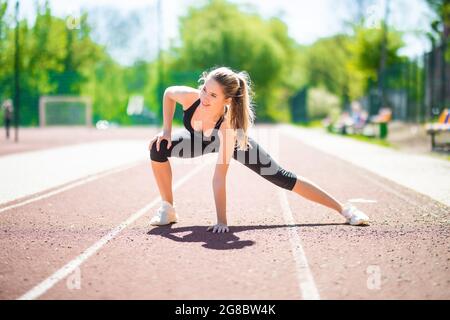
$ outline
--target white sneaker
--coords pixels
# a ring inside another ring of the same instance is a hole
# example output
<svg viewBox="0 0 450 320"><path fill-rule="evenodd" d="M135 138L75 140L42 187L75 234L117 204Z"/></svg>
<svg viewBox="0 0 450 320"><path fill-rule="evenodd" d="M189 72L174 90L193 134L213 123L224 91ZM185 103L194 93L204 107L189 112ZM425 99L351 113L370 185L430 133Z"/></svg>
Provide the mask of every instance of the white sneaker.
<svg viewBox="0 0 450 320"><path fill-rule="evenodd" d="M157 211L157 212L152 218L150 222L151 225L160 226L166 225L177 222L178 220L178 215L176 214L174 206L173 206L168 202L163 200L160 207Z"/></svg>
<svg viewBox="0 0 450 320"><path fill-rule="evenodd" d="M343 207L343 211L341 213L346 219L348 224L353 225L368 225L370 220L369 217L360 210L350 203L346 203Z"/></svg>

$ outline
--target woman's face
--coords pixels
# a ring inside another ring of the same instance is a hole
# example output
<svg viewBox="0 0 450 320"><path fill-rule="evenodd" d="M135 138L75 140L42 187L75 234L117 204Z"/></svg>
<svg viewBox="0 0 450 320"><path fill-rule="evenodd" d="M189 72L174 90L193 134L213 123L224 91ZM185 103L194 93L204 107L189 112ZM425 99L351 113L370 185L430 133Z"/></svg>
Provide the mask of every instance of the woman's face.
<svg viewBox="0 0 450 320"><path fill-rule="evenodd" d="M225 99L222 87L218 82L211 78L208 78L205 82L201 88L200 97L202 107L215 110L220 110L228 103L230 99Z"/></svg>

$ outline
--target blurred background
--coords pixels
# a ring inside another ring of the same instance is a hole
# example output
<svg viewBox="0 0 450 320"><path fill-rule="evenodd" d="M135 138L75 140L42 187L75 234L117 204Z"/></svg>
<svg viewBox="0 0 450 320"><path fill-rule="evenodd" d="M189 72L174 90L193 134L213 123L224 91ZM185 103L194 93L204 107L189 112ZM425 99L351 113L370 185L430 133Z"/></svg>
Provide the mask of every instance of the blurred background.
<svg viewBox="0 0 450 320"><path fill-rule="evenodd" d="M342 0L298 1L216 0L202 1L180 0L76 1L0 0L0 100L3 114L0 123L28 127L61 126L93 126L98 129L122 126L162 125L161 99L165 88L171 85L187 85L196 87L202 71L221 65L249 72L254 87L257 122L286 122L309 127L326 127L330 133L352 134L365 138L391 138L410 142L414 137L429 149L425 124L438 121L450 104L450 50L449 45L450 5L448 0ZM365 130L366 123L389 122L390 129L381 126ZM177 107L174 122L182 125L182 109Z"/></svg>

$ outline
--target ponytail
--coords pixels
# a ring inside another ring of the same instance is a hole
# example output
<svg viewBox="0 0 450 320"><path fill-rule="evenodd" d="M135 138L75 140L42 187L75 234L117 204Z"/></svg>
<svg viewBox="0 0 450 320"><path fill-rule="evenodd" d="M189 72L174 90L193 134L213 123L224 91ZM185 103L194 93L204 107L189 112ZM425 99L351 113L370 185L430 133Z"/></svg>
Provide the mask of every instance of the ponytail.
<svg viewBox="0 0 450 320"><path fill-rule="evenodd" d="M239 84L236 94L232 97L230 119L231 127L237 130L237 141L240 150L247 150L249 144L248 139L248 131L254 123L255 116L251 100L252 94L249 83L249 78L247 72L241 72L236 74Z"/></svg>

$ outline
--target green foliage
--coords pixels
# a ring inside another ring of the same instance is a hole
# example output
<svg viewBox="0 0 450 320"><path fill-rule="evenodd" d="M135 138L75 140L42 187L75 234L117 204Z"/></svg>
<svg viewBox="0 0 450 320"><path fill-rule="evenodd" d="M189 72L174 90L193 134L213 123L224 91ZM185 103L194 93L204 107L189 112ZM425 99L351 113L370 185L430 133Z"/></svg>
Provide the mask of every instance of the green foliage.
<svg viewBox="0 0 450 320"><path fill-rule="evenodd" d="M369 29L361 27L355 27L355 36L343 35L338 35L318 40L314 44L307 48L303 49L304 58L302 59L303 69L306 76L306 82L313 87L323 87L331 93L338 96L342 105L351 100L362 97L366 92L370 82L376 82L378 78L381 50L382 33L381 29ZM401 38L401 34L395 31L389 31L388 36L387 59L387 67L406 60L398 55L398 51L403 45Z"/></svg>
<svg viewBox="0 0 450 320"><path fill-rule="evenodd" d="M45 95L85 95L93 98L94 120L106 119L123 123L130 123L130 119L126 114L126 107L130 93L144 94L147 89L149 74L149 64L145 62L138 62L130 68L122 67L110 58L103 47L93 42L91 38L91 30L87 22L87 13L81 15L79 25L69 28L65 19L58 18L52 15L48 2L43 5L37 4L37 13L34 25L29 27L26 20L20 21L19 27L20 33L20 49L21 121L22 125L38 125L38 105L39 97ZM8 25L5 14L7 1L0 1L0 76L0 100L13 97L14 76L15 29Z"/></svg>
<svg viewBox="0 0 450 320"><path fill-rule="evenodd" d="M348 47L351 40L348 36L342 35L338 35L333 37L321 39L316 42L310 47L306 49L306 55L304 71L308 80L308 84L314 87L321 86L330 92L341 97L341 100L344 100L348 93L349 78L350 76L346 68L347 63L351 58Z"/></svg>
<svg viewBox="0 0 450 320"><path fill-rule="evenodd" d="M27 20L19 21L20 73L21 99L21 124L36 125L38 121L38 101L40 96L50 94L60 94L81 95L81 87L87 80L95 63L104 54L101 48L90 39L90 30L86 22L86 13L81 18L79 28L72 29L68 28L65 20L52 16L48 2L43 5L37 4L37 13L34 25L29 28ZM4 98L13 96L13 90L15 43L15 29L6 27L4 39L1 43L4 50L0 59L5 67L1 69L0 77L2 84L0 96Z"/></svg>
<svg viewBox="0 0 450 320"><path fill-rule="evenodd" d="M256 94L257 110L257 118L268 120L274 116L269 114L269 106L275 103L277 93L289 72L295 52L293 40L288 37L286 25L276 18L265 21L256 14L242 12L237 5L231 4L221 0L213 0L203 7L191 8L186 16L182 17L180 21L180 29L182 46L174 49L176 61L172 67L179 71L196 70L206 70L218 65L225 65L237 70L245 70L250 73Z"/></svg>
<svg viewBox="0 0 450 320"><path fill-rule="evenodd" d="M357 98L361 96L365 93L370 82L374 82L378 81L378 74L380 66L381 56L381 51L383 32L381 28L357 28L355 39L351 42L349 47L352 58L349 62L347 66L352 78L356 78L358 80L355 87L351 87L350 92L351 98ZM386 67L388 67L405 61L405 58L399 57L398 50L404 46L400 33L396 31L389 31L387 39L387 56Z"/></svg>
<svg viewBox="0 0 450 320"><path fill-rule="evenodd" d="M379 68L381 57L381 51L383 32L381 29L375 28L368 29L358 28L356 34L356 39L350 44L350 49L354 56L353 62L357 68L366 74L366 76L375 80L377 76L376 73ZM391 65L401 61L401 59L398 55L398 50L405 45L404 44L399 33L391 31L388 34L387 44L388 42L387 53L387 66Z"/></svg>
<svg viewBox="0 0 450 320"><path fill-rule="evenodd" d="M131 125L131 120L126 114L126 106L131 95L143 95L146 107L156 113L161 109L158 93L166 87L174 84L195 86L202 71L221 65L249 72L255 92L257 121L290 121L289 99L305 86L314 88L310 94L310 114L314 117L319 117L336 111L337 105L341 106L366 94L369 82L376 82L379 67L382 35L381 30L356 27L353 35L338 35L321 39L308 46L298 45L288 34L287 26L278 18L263 19L256 12L222 0L212 0L201 6L191 7L180 20L180 41L178 46L172 46L167 52L163 52L161 61L136 61L134 65L128 67L120 65L110 57L105 48L92 40L91 29L87 22L87 13L83 14L79 27L74 29L68 28L66 20L53 16L48 3L37 5L37 15L33 25L29 26L26 20L20 21L21 78L22 124L38 124L38 98L43 95L85 95L93 98L94 120L105 119ZM0 0L0 100L13 96L14 73L15 31L11 17L5 15L8 1ZM391 67L404 61L397 53L402 46L401 35L393 29L388 36L388 53L387 66ZM387 80L399 86L400 70ZM160 85L160 65L163 72L163 86ZM182 118L178 108L175 115L176 121Z"/></svg>
<svg viewBox="0 0 450 320"><path fill-rule="evenodd" d="M425 0L429 6L434 12L436 16L431 25L433 31L427 35L434 45L446 45L446 56L445 54L446 61L450 62L450 42L449 38L450 32L450 1L446 0Z"/></svg>

